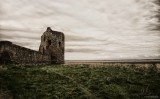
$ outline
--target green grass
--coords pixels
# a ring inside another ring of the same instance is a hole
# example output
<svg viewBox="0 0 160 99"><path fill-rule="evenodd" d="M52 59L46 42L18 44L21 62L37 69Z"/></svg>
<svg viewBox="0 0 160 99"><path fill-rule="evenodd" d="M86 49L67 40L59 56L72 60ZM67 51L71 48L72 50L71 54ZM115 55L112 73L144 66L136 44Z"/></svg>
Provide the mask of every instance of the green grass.
<svg viewBox="0 0 160 99"><path fill-rule="evenodd" d="M157 99L160 97L160 72L155 66L151 66L151 68L137 68L131 64L127 67L114 66L95 67L88 65L78 65L64 66L60 65L40 66L25 66L5 65L0 65L0 96L2 93L2 91L7 91L7 94L14 99L150 99L148 98Z"/></svg>

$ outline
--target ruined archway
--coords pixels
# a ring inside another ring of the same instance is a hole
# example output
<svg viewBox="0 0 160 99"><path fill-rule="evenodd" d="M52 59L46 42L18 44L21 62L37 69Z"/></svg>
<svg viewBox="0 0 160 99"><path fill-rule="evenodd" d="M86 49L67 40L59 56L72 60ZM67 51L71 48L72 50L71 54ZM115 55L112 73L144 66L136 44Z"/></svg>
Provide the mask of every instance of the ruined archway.
<svg viewBox="0 0 160 99"><path fill-rule="evenodd" d="M5 52L0 53L0 64L7 64L11 63L11 57L9 52L7 51L3 51Z"/></svg>

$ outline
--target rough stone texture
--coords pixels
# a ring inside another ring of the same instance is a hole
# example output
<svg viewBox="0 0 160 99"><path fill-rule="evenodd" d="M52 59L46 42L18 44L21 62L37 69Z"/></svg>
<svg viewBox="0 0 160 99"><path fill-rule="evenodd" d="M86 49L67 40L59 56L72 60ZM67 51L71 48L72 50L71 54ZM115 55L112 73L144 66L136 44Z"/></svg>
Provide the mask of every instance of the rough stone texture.
<svg viewBox="0 0 160 99"><path fill-rule="evenodd" d="M46 54L51 55L51 62L54 63L64 63L64 34L60 32L54 31L52 30L48 27L46 31L46 33L45 31L41 37L41 46L40 44L39 50L42 54Z"/></svg>
<svg viewBox="0 0 160 99"><path fill-rule="evenodd" d="M64 63L64 34L60 32L53 31L49 28L47 28L46 33L45 31L41 38L41 44L39 48L39 51L36 51L23 47L13 44L11 43L13 42L5 41L0 41L0 63L4 64L9 63L26 64L58 64L56 63L60 64Z"/></svg>

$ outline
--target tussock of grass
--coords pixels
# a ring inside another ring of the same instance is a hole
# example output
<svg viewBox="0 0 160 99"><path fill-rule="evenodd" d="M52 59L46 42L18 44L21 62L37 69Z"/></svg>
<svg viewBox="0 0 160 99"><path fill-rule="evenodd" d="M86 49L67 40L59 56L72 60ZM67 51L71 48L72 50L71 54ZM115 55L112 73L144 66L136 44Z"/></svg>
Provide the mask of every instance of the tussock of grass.
<svg viewBox="0 0 160 99"><path fill-rule="evenodd" d="M57 99L61 98L70 99L132 99L139 98L144 99L151 96L156 98L160 97L160 74L159 70L155 67L147 68L149 69L143 68L137 68L133 66L123 67L116 66L116 67L109 66L98 68L100 67L94 67L87 65L63 66L59 65L53 66L38 66L40 67L35 66L19 67L12 65L5 65L0 67L0 90L5 90L9 92L13 99Z"/></svg>

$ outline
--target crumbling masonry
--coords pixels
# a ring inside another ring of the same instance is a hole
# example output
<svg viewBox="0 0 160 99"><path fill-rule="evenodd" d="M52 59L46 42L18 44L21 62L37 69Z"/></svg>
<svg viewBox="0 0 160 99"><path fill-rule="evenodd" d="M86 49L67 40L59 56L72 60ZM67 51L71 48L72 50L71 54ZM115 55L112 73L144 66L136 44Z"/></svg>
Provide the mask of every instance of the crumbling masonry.
<svg viewBox="0 0 160 99"><path fill-rule="evenodd" d="M39 51L32 50L27 48L16 45L9 41L0 41L0 63L3 64L9 63L24 64L63 64L64 62L64 48L65 42L64 38L64 34L61 32L51 30L51 29L49 26L46 31L45 31L41 37L41 43L39 49Z"/></svg>

